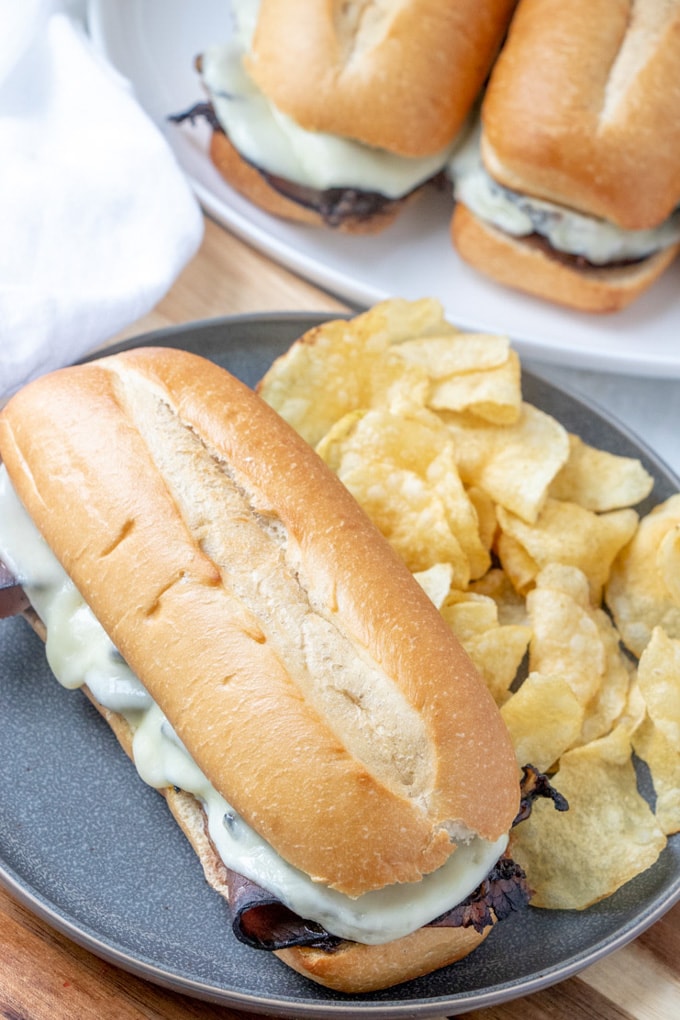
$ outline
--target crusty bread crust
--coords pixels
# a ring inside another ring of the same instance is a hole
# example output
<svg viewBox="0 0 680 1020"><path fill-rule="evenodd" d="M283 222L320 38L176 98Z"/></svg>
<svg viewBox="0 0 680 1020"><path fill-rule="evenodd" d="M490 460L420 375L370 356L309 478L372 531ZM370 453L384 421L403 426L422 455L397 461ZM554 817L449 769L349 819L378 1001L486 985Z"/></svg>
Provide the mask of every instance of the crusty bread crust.
<svg viewBox="0 0 680 1020"><path fill-rule="evenodd" d="M252 50L246 66L263 93L279 108L304 128L347 137L406 156L420 156L438 152L454 140L480 91L506 31L516 0L459 0L455 3L443 3L439 0L404 0L391 4L367 4L357 0L321 0L311 4L306 0L262 0Z"/></svg>
<svg viewBox="0 0 680 1020"><path fill-rule="evenodd" d="M266 212L277 217L317 227L326 226L322 216L314 209L293 200L271 187L263 175L241 156L223 131L215 130L212 134L210 144L210 156L215 166L227 182L248 200ZM423 189L419 188L404 198L390 203L369 217L344 216L334 229L341 233L358 234L375 234L385 229L396 219L407 203L411 202Z"/></svg>
<svg viewBox="0 0 680 1020"><path fill-rule="evenodd" d="M483 104L482 156L489 172L505 186L601 217L628 229L645 229L663 222L680 201L680 89L677 82L680 63L680 3L655 0L522 0L514 17L507 40L494 67Z"/></svg>
<svg viewBox="0 0 680 1020"><path fill-rule="evenodd" d="M458 203L451 221L451 237L458 254L468 263L481 272L502 284L577 310L598 313L614 312L623 309L654 283L676 257L680 245L671 246L640 262L616 268L577 267L549 253L544 246L537 246L526 240L509 235L476 217L467 207Z"/></svg>
<svg viewBox="0 0 680 1020"><path fill-rule="evenodd" d="M445 861L460 828L494 840L509 830L519 805L516 761L507 730L483 682L439 613L345 488L307 444L252 391L209 361L183 351L139 348L37 379L11 399L0 417L0 452L22 501L120 652L156 700L204 773L243 817L288 860L314 878L353 896L394 882L415 881Z"/></svg>

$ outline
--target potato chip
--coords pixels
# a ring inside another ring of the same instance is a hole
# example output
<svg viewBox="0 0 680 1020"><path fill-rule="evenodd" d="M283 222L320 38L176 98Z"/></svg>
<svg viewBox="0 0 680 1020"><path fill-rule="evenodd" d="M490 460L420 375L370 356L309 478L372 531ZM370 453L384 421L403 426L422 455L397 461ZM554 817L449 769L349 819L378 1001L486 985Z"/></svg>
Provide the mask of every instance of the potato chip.
<svg viewBox="0 0 680 1020"><path fill-rule="evenodd" d="M657 558L657 565L660 574L674 602L680 606L680 522L664 534L659 547Z"/></svg>
<svg viewBox="0 0 680 1020"><path fill-rule="evenodd" d="M512 687L524 660L530 637L530 630L527 626L510 624L499 624L499 626L475 637L471 636L463 645L485 682L498 706L504 704L510 696Z"/></svg>
<svg viewBox="0 0 680 1020"><path fill-rule="evenodd" d="M569 437L570 450L569 458L551 484L550 495L555 499L576 503L595 512L602 512L636 505L648 496L653 486L653 479L639 460L618 455L594 448L572 433Z"/></svg>
<svg viewBox="0 0 680 1020"><path fill-rule="evenodd" d="M575 566L582 570L589 579L592 603L599 603L603 587L608 580L612 563L622 548L628 543L636 529L638 518L634 509L622 509L598 515L578 505L548 498L535 524L531 525L501 506L497 509L499 525L503 533L517 541L540 568L552 563L560 563Z"/></svg>
<svg viewBox="0 0 680 1020"><path fill-rule="evenodd" d="M457 414L446 411L438 412L454 438L458 466L464 484L477 486L487 492L495 502L530 523L535 522L547 496L549 485L569 456L569 443L567 431L551 416L524 402L518 420L514 424L501 426L481 422L470 414Z"/></svg>
<svg viewBox="0 0 680 1020"><path fill-rule="evenodd" d="M483 545L487 550L491 550L495 540L498 526L494 502L488 494L476 486L469 486L466 493L477 513L479 535Z"/></svg>
<svg viewBox="0 0 680 1020"><path fill-rule="evenodd" d="M490 564L489 552L481 542L476 511L467 495L457 472L452 445L444 428L438 423L435 429L419 419L393 415L386 411L374 410L349 414L332 428L317 447L319 454L338 475L413 572L425 570L438 563L451 563L454 572L453 585L464 589L471 577L481 576Z"/></svg>
<svg viewBox="0 0 680 1020"><path fill-rule="evenodd" d="M656 627L653 631L649 642L642 654L638 666L638 684L649 715L654 724L680 753L680 640L671 639L660 627Z"/></svg>
<svg viewBox="0 0 680 1020"><path fill-rule="evenodd" d="M581 742L586 743L606 735L617 721L621 720L627 709L631 688L635 675L634 665L622 651L618 633L614 627L608 614L599 608L594 608L591 613L597 627L604 652L604 670L599 689L594 699L589 703L584 721Z"/></svg>
<svg viewBox="0 0 680 1020"><path fill-rule="evenodd" d="M415 302L386 301L350 320L338 319L315 327L294 343L288 351L274 362L258 386L259 394L312 445L316 445L335 422L352 410L379 406L409 409L424 406L430 383L425 372L415 364L410 365L390 351L390 344L432 332L456 331L443 321L441 305L434 301L423 300Z"/></svg>
<svg viewBox="0 0 680 1020"><path fill-rule="evenodd" d="M454 590L450 592L442 607L442 614L454 631L461 642L498 626L498 616L497 609L493 600L487 597Z"/></svg>
<svg viewBox="0 0 680 1020"><path fill-rule="evenodd" d="M448 410L458 412L468 412L489 422L499 425L512 424L518 421L522 409L521 376L519 358L515 351L510 351L504 364L482 370L449 376L433 384L427 402L433 410Z"/></svg>
<svg viewBox="0 0 680 1020"><path fill-rule="evenodd" d="M531 634L530 627L520 624L499 624L497 604L489 597L467 592L452 591L442 607L441 612L477 668L498 705L503 704L509 696L509 691L525 655Z"/></svg>
<svg viewBox="0 0 680 1020"><path fill-rule="evenodd" d="M440 609L449 594L453 578L453 566L449 563L437 563L426 570L413 573L415 578L436 607Z"/></svg>
<svg viewBox="0 0 680 1020"><path fill-rule="evenodd" d="M655 801L655 814L659 825L667 836L680 831L680 752L677 746L670 742L660 729L648 717L634 734L633 743L635 752L648 766L654 787Z"/></svg>
<svg viewBox="0 0 680 1020"><path fill-rule="evenodd" d="M493 599L497 607L499 623L504 624L526 625L527 621L526 605L525 600L517 591L505 572L497 567L493 567L481 578L469 584L469 591L474 593L487 595Z"/></svg>
<svg viewBox="0 0 680 1020"><path fill-rule="evenodd" d="M444 335L421 336L394 344L393 351L407 363L421 367L432 381L439 381L455 374L477 372L499 367L507 361L510 349L508 337L479 333L465 333L452 330Z"/></svg>
<svg viewBox="0 0 680 1020"><path fill-rule="evenodd" d="M529 818L512 831L511 854L526 871L529 883L535 891L532 904L537 907L557 909L584 909L612 894L628 881L654 864L668 841L649 806L637 790L637 779L631 756L630 734L626 727L618 727L608 736L565 753L560 760L559 768L552 781L570 804L567 813L557 813L550 802L536 802Z"/></svg>
<svg viewBox="0 0 680 1020"><path fill-rule="evenodd" d="M677 530L680 523L680 494L676 494L657 506L641 520L632 541L620 554L613 566L605 592L605 599L626 646L639 657L649 641L654 626L661 626L671 638L680 638L680 600L678 596L678 561Z"/></svg>
<svg viewBox="0 0 680 1020"><path fill-rule="evenodd" d="M533 559L519 542L501 531L496 540L496 552L505 574L510 580L518 595L525 596L534 585L536 577L540 570L539 564Z"/></svg>
<svg viewBox="0 0 680 1020"><path fill-rule="evenodd" d="M534 672L529 674L520 687L501 707L501 714L509 730L519 766L530 763L541 771L548 771L566 751L576 743L580 736L584 715L584 706L565 679L559 675L548 675Z"/></svg>
<svg viewBox="0 0 680 1020"><path fill-rule="evenodd" d="M582 732L574 743L585 743L606 735L624 712L633 675L633 666L621 650L618 635L608 615L590 603L588 580L580 569L562 564L551 564L538 574L535 588L527 597L527 608L533 628L529 667L546 672L556 672L569 682L585 709Z"/></svg>
<svg viewBox="0 0 680 1020"><path fill-rule="evenodd" d="M538 586L527 595L527 609L532 631L529 656L530 671L543 674L561 676L570 687L583 708L598 694L605 667L605 652L598 628L589 611L589 605L577 602L571 594L554 588Z"/></svg>

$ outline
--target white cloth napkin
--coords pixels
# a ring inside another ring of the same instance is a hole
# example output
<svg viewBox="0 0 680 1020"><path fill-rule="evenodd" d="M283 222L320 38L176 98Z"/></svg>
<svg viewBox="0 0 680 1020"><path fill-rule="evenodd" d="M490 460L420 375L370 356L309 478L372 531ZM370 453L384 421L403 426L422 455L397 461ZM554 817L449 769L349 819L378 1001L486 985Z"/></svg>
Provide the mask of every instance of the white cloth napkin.
<svg viewBox="0 0 680 1020"><path fill-rule="evenodd" d="M203 228L199 207L164 137L138 105L127 83L94 52L80 24L55 0L0 0L0 400L31 378L76 359L149 311L160 299L199 246Z"/></svg>

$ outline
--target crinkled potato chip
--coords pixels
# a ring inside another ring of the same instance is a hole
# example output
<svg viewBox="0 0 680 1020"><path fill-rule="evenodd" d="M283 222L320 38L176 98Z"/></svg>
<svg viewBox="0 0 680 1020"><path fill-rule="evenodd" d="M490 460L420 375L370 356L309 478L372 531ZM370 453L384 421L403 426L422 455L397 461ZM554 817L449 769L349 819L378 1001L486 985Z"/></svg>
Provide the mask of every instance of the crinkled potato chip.
<svg viewBox="0 0 680 1020"><path fill-rule="evenodd" d="M525 656L531 634L530 628L522 624L500 624L497 605L490 597L467 592L452 591L442 607L441 612L477 668L498 705L503 704L510 695L510 690Z"/></svg>
<svg viewBox="0 0 680 1020"><path fill-rule="evenodd" d="M516 624L523 625L527 623L526 603L524 597L518 594L517 590L503 570L497 567L493 567L482 578L470 583L469 591L479 594L487 595L493 599L497 607L499 622L503 624Z"/></svg>
<svg viewBox="0 0 680 1020"><path fill-rule="evenodd" d="M586 743L605 735L624 712L633 675L633 666L620 647L618 635L608 615L601 609L590 604L588 579L579 568L558 564L551 564L538 574L535 588L527 597L527 609L533 628L529 668L558 674L569 683L585 709L582 732L574 743Z"/></svg>
<svg viewBox="0 0 680 1020"><path fill-rule="evenodd" d="M617 721L621 719L625 712L635 674L634 665L621 649L619 636L608 614L599 607L592 610L603 647L605 664L602 679L598 693L589 705L584 722L581 741L587 743L606 735Z"/></svg>
<svg viewBox="0 0 680 1020"><path fill-rule="evenodd" d="M463 641L498 626L498 614L496 606L492 599L485 596L455 590L450 592L442 607L442 614L449 623L459 639Z"/></svg>
<svg viewBox="0 0 680 1020"><path fill-rule="evenodd" d="M453 566L449 563L438 563L425 570L415 572L414 576L435 606L440 609L449 594L453 578Z"/></svg>
<svg viewBox="0 0 680 1020"><path fill-rule="evenodd" d="M441 411L440 416L454 437L459 471L465 484L477 486L487 492L496 503L530 523L535 521L547 497L549 486L569 455L568 433L553 417L523 401L519 418L514 424L502 426L481 422L470 414Z"/></svg>
<svg viewBox="0 0 680 1020"><path fill-rule="evenodd" d="M501 707L501 713L510 733L519 765L530 763L543 772L550 770L564 753L578 741L581 732L585 709L567 681L561 676L531 672L519 688Z"/></svg>
<svg viewBox="0 0 680 1020"><path fill-rule="evenodd" d="M680 606L680 522L664 534L665 535L660 543L657 558L657 565L661 576L673 600Z"/></svg>
<svg viewBox="0 0 680 1020"><path fill-rule="evenodd" d="M511 854L524 869L535 894L531 904L544 908L582 910L611 895L620 887L655 863L666 844L666 837L649 806L637 790L637 780L630 751L630 734L626 728L618 728L608 736L565 753L553 778L554 786L568 799L569 811L558 814L548 802L534 804L531 817L512 831Z"/></svg>
<svg viewBox="0 0 680 1020"><path fill-rule="evenodd" d="M423 369L432 381L438 381L457 374L483 371L499 367L507 361L510 349L508 337L486 334L479 334L458 332L453 329L445 335L420 337L403 341L395 344L393 350L407 363L415 365Z"/></svg>
<svg viewBox="0 0 680 1020"><path fill-rule="evenodd" d="M481 675L498 706L504 704L511 695L511 689L525 656L530 636L530 628L520 625L504 624L476 636L470 636L466 642L461 642Z"/></svg>
<svg viewBox="0 0 680 1020"><path fill-rule="evenodd" d="M446 410L469 413L497 425L513 424L520 418L522 403L520 361L516 352L510 351L507 359L502 365L483 370L450 376L433 384L427 402L433 410Z"/></svg>
<svg viewBox="0 0 680 1020"><path fill-rule="evenodd" d="M468 486L467 491L468 496L477 513L479 534L483 545L487 550L491 550L495 540L498 528L495 505L490 496L483 490L475 486Z"/></svg>
<svg viewBox="0 0 680 1020"><path fill-rule="evenodd" d="M497 509L499 525L503 533L517 541L540 568L555 562L579 567L589 579L592 603L600 603L602 590L609 577L611 566L618 553L631 540L639 519L634 509L621 509L598 515L578 505L548 498L536 522L532 526L503 507Z"/></svg>
<svg viewBox="0 0 680 1020"><path fill-rule="evenodd" d="M437 563L450 563L454 569L453 585L464 589L471 578L481 576L490 566L490 557L480 538L476 510L467 495L457 472L452 445L445 430L439 424L437 429L415 418L398 417L385 411L374 410L348 415L334 426L317 446L318 452L336 473L399 553L413 572L425 570Z"/></svg>
<svg viewBox="0 0 680 1020"><path fill-rule="evenodd" d="M535 579L540 570L539 564L532 558L521 544L510 535L500 532L496 540L496 552L504 573L510 580L518 595L525 596L535 583Z"/></svg>
<svg viewBox="0 0 680 1020"><path fill-rule="evenodd" d="M668 740L662 731L648 717L633 736L633 744L635 752L648 766L654 787L655 801L655 814L659 825L667 836L680 831L680 752L677 745Z"/></svg>
<svg viewBox="0 0 680 1020"><path fill-rule="evenodd" d="M530 671L548 675L560 676L570 687L580 703L584 708L598 693L605 667L604 649L597 626L589 612L589 607L578 603L571 595L553 588L538 586L527 595L527 609L532 631L529 655Z"/></svg>
<svg viewBox="0 0 680 1020"><path fill-rule="evenodd" d="M428 377L419 366L407 364L389 349L391 344L434 331L440 333L452 328L444 321L441 306L435 301L426 300L413 302L395 300L381 303L355 318L333 320L312 329L294 343L289 350L275 361L258 385L258 393L312 445L316 445L335 422L350 411L379 406L396 406L406 409L424 405L429 387Z"/></svg>
<svg viewBox="0 0 680 1020"><path fill-rule="evenodd" d="M569 458L551 484L550 495L555 499L576 503L596 513L637 505L648 496L653 486L653 479L639 460L625 457L592 447L572 433L569 437L570 449Z"/></svg>
<svg viewBox="0 0 680 1020"><path fill-rule="evenodd" d="M649 715L654 724L680 753L680 640L669 637L660 627L656 627L640 659L638 667L638 684Z"/></svg>
<svg viewBox="0 0 680 1020"><path fill-rule="evenodd" d="M624 642L631 651L639 657L649 641L654 626L661 626L671 638L680 638L680 601L678 594L677 528L680 524L680 494L676 494L657 506L641 520L632 541L620 554L613 565L605 593L605 599Z"/></svg>

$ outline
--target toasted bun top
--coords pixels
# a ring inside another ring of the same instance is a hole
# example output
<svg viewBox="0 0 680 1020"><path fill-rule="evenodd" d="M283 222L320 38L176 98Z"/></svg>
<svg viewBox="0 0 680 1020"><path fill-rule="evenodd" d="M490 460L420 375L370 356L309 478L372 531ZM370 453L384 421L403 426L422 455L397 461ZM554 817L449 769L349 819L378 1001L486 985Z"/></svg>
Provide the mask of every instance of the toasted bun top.
<svg viewBox="0 0 680 1020"><path fill-rule="evenodd" d="M516 0L458 0L455 4L435 0L399 0L390 4L368 4L355 0L285 0L262 0L252 50L246 68L272 103L306 129L344 136L409 157L436 153L454 140L481 88L507 28Z"/></svg>
<svg viewBox="0 0 680 1020"><path fill-rule="evenodd" d="M644 229L662 223L680 201L680 2L669 0L521 0L506 42L493 71L483 105L482 155L489 172L508 188L545 198L612 221L628 229Z"/></svg>
<svg viewBox="0 0 680 1020"><path fill-rule="evenodd" d="M242 816L288 860L307 874L353 896L395 882L416 880L448 858L461 829L494 839L508 831L518 807L518 772L509 736L490 695L441 616L344 487L308 445L252 391L213 363L182 351L141 348L42 377L14 396L0 416L0 453L24 505L118 649L158 703L203 772Z"/></svg>

